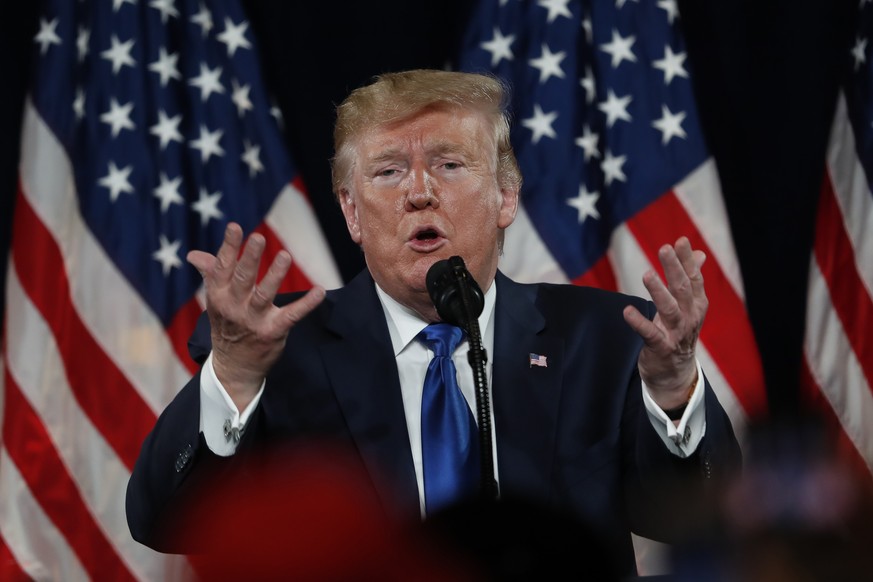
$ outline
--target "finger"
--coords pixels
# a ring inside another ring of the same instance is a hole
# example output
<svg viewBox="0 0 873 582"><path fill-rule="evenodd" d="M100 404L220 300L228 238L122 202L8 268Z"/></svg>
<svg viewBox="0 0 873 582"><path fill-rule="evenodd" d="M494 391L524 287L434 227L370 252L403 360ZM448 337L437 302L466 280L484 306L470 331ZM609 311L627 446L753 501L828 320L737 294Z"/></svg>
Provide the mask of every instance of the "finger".
<svg viewBox="0 0 873 582"><path fill-rule="evenodd" d="M681 310L677 299L665 285L656 272L650 270L643 275L643 283L650 295L662 320L670 327L676 327L680 324L681 318Z"/></svg>
<svg viewBox="0 0 873 582"><path fill-rule="evenodd" d="M625 320L634 331L639 334L648 346L658 350L664 342L663 331L641 313L634 306L628 305L623 309L623 316Z"/></svg>
<svg viewBox="0 0 873 582"><path fill-rule="evenodd" d="M276 321L281 328L280 332L285 332L299 322L322 302L325 296L325 289L319 286L315 286L299 299L281 308L281 316Z"/></svg>
<svg viewBox="0 0 873 582"><path fill-rule="evenodd" d="M668 289L683 309L689 309L692 304L693 298L691 281L683 263L680 253L687 254L690 259L691 252L687 240L683 237L677 244L675 248L670 245L663 245L659 250L659 259L663 267ZM680 244L683 239L686 245Z"/></svg>
<svg viewBox="0 0 873 582"><path fill-rule="evenodd" d="M702 251L698 250L694 250L691 255L690 266L683 262L689 277L692 287L692 293L695 298L705 297L704 283L704 279L702 271L702 267L706 260L706 254Z"/></svg>
<svg viewBox="0 0 873 582"><path fill-rule="evenodd" d="M241 256L234 269L230 290L231 294L238 299L243 300L248 298L256 284L260 261L266 245L265 238L261 235L256 233L251 235L246 243Z"/></svg>
<svg viewBox="0 0 873 582"><path fill-rule="evenodd" d="M277 254L261 282L255 286L250 303L251 307L256 311L260 311L272 304L276 294L290 267L291 263L291 256L287 251L283 250Z"/></svg>
<svg viewBox="0 0 873 582"><path fill-rule="evenodd" d="M221 246L216 254L216 260L211 275L215 282L220 285L228 283L233 275L236 265L243 236L242 228L237 223L229 222L225 230L224 239Z"/></svg>

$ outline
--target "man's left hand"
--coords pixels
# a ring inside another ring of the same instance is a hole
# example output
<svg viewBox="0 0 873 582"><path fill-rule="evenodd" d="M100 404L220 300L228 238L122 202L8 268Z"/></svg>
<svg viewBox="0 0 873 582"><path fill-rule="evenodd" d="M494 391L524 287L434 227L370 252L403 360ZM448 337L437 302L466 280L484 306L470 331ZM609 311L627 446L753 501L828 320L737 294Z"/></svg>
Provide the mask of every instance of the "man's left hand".
<svg viewBox="0 0 873 582"><path fill-rule="evenodd" d="M656 403L664 409L676 408L687 402L697 377L695 349L698 337L708 306L701 269L706 257L702 251L693 250L687 237L680 237L673 246L665 245L660 248L658 255L666 276L666 285L654 270L647 271L643 277L643 282L657 308L657 315L650 321L633 306L627 306L623 312L625 320L644 340L638 364L641 377Z"/></svg>

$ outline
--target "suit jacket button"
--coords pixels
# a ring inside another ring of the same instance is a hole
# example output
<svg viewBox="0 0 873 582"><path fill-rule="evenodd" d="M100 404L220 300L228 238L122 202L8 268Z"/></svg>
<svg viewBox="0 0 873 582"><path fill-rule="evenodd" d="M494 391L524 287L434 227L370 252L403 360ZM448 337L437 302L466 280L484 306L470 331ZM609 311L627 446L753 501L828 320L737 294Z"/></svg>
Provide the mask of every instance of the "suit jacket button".
<svg viewBox="0 0 873 582"><path fill-rule="evenodd" d="M188 463L193 453L193 447L189 443L178 456L175 462L175 469L177 473L182 471Z"/></svg>

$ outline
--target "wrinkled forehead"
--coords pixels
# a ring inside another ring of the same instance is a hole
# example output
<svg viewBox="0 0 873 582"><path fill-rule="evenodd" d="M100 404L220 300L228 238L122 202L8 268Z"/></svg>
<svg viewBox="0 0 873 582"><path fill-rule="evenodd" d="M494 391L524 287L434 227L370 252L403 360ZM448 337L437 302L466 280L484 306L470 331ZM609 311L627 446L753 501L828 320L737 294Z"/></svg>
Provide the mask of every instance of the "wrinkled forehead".
<svg viewBox="0 0 873 582"><path fill-rule="evenodd" d="M429 107L402 118L372 125L360 132L354 144L358 155L367 158L389 154L397 151L414 149L434 153L462 153L496 159L496 141L494 127L485 112L476 109L456 106Z"/></svg>

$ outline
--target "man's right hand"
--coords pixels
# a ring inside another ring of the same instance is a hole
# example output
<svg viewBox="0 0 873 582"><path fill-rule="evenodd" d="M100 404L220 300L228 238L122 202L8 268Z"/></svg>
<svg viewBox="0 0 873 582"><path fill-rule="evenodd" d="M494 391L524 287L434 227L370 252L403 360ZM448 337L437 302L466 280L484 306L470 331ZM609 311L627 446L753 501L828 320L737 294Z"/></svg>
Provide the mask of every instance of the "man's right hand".
<svg viewBox="0 0 873 582"><path fill-rule="evenodd" d="M235 223L228 223L223 243L215 256L202 251L190 251L186 258L203 276L206 293L206 308L210 322L214 369L217 377L240 411L244 410L257 393L266 375L281 353L290 329L317 306L325 296L325 290L317 285L295 302L281 307L274 306L273 300L291 264L291 255L284 249L277 254L261 282L257 282L258 269L265 247L265 239L258 233L251 235L241 255L240 250L243 245L242 227Z"/></svg>

